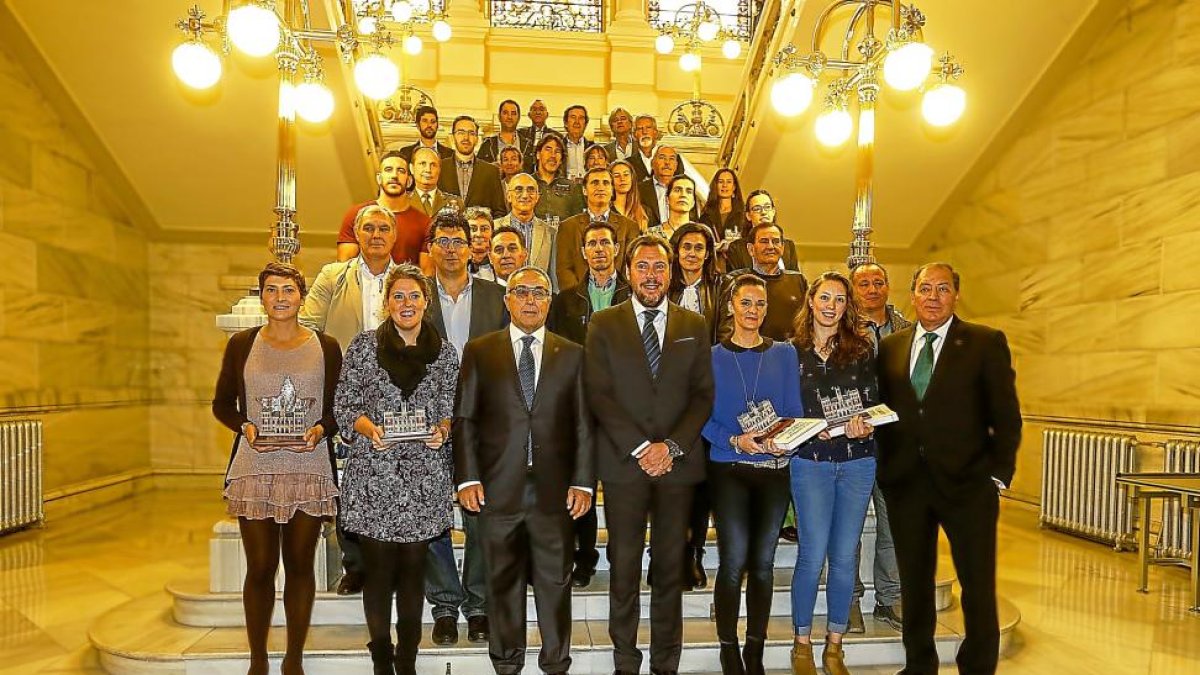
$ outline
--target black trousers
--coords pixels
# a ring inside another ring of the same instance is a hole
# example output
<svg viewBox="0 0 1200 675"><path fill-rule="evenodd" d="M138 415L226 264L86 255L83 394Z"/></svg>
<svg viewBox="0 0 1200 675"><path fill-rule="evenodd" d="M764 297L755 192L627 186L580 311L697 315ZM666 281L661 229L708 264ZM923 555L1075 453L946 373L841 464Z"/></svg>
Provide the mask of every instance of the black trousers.
<svg viewBox="0 0 1200 675"><path fill-rule="evenodd" d="M597 547L598 519L595 499L587 512L578 519L573 521L573 528L575 544L574 555L575 564L583 568L594 570L598 561L599 555Z"/></svg>
<svg viewBox="0 0 1200 675"><path fill-rule="evenodd" d="M883 487L891 525L901 582L901 597L904 622L903 639L906 655L905 675L937 674L938 660L934 643L936 617L935 580L939 526L945 531L962 591L961 601L966 635L956 657L960 674L991 675L997 668L999 644L999 626L995 587L996 565L996 525L998 517L998 490L990 479L979 480L977 485L965 486L952 498L940 494L928 476L922 475L903 484Z"/></svg>
<svg viewBox="0 0 1200 675"><path fill-rule="evenodd" d="M530 473L525 484L523 511L515 514L496 514L484 507L479 516L479 530L487 577L487 603L490 628L489 654L496 672L505 675L521 672L525 662L526 644L526 586L531 573L538 627L542 643L539 655L539 668L545 673L564 673L570 668L571 618L572 523L564 502L560 511L549 513L538 511L534 478Z"/></svg>
<svg viewBox="0 0 1200 675"><path fill-rule="evenodd" d="M693 486L661 483L648 478L634 482L606 484L607 495L604 506L609 537L607 550L610 567L610 604L609 635L614 648L614 667L618 670L640 672L642 654L637 646L640 606L641 563L644 551L647 518L651 525L650 544L654 552L651 562L654 583L651 591L650 614L650 666L653 671L678 671L682 642L682 612L683 556L686 545Z"/></svg>

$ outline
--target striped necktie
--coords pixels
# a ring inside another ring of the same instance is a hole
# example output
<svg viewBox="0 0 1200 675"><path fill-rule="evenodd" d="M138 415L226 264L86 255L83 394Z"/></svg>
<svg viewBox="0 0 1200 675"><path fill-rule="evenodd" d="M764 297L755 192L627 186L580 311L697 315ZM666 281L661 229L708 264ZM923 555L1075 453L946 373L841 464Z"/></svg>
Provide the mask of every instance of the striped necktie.
<svg viewBox="0 0 1200 675"><path fill-rule="evenodd" d="M654 323L659 313L658 309L648 309L643 312L644 322L641 334L644 348L652 375L656 378L661 359L661 349Z"/></svg>

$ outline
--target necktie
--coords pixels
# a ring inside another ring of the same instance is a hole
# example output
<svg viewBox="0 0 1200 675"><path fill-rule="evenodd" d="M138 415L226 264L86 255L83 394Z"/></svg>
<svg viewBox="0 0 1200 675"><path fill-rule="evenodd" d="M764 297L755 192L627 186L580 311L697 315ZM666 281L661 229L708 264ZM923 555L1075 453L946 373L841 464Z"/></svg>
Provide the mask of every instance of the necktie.
<svg viewBox="0 0 1200 675"><path fill-rule="evenodd" d="M433 216L431 199L430 194L426 193L422 195L422 201L427 215Z"/></svg>
<svg viewBox="0 0 1200 675"><path fill-rule="evenodd" d="M531 346L535 338L531 335L527 335L521 338L523 344L518 363L518 373L526 407L531 409L535 388L535 379L536 371ZM527 466L533 465L531 437L527 441L526 449L527 457Z"/></svg>
<svg viewBox="0 0 1200 675"><path fill-rule="evenodd" d="M910 378L918 399L922 401L929 385L934 366L934 342L939 336L931 332L924 335L925 343L918 356Z"/></svg>
<svg viewBox="0 0 1200 675"><path fill-rule="evenodd" d="M644 323L641 335L645 352L652 375L656 377L661 359L661 349L654 323L659 311L655 309L648 309L643 312L644 318Z"/></svg>

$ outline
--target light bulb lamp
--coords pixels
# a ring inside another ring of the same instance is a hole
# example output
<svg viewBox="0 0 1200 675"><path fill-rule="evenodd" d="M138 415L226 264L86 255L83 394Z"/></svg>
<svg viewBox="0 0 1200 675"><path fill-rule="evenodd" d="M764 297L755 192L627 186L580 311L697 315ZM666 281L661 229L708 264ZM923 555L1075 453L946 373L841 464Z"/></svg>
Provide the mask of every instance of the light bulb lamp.
<svg viewBox="0 0 1200 675"><path fill-rule="evenodd" d="M946 126L961 114L966 95L951 82L961 77L963 70L948 53L941 57L939 70L932 68L932 50L924 42L925 15L916 7L896 0L835 0L820 13L814 27L809 53L801 53L794 43L788 43L772 59L776 81L772 88L772 102L779 113L790 116L803 112L811 101L811 90L826 74L833 73L819 135L822 142L847 139L857 127L856 190L848 267L875 262L871 241L872 225L876 101L882 91L881 81L897 91L908 91L925 86L933 69L939 82L925 92L924 113L931 126ZM821 50L826 35L835 28L844 33L840 52L834 58ZM883 41L875 35L876 11L890 12L890 28ZM848 136L844 117L828 112L845 110L852 120ZM841 10L853 6L853 13Z"/></svg>
<svg viewBox="0 0 1200 675"><path fill-rule="evenodd" d="M421 9L412 4L393 13L394 3L336 0L333 4L333 26L323 29L313 27L309 8L310 0L224 0L221 15L211 18L196 4L176 24L185 37L172 55L172 63L178 77L192 89L206 89L217 83L222 73L221 61L236 48L250 56L274 57L279 75L279 99L277 127L276 197L269 249L276 262L291 262L300 249L299 226L296 220L296 170L297 116L314 123L324 122L333 112L333 96L326 86L321 57L316 50L318 44L332 45L347 65L372 57L385 58L383 52L405 39L410 55L420 51L416 28L428 29L438 42L449 40L452 30L442 2L426 2ZM375 101L364 96L364 104L369 112L370 135L377 151L384 143ZM235 35L231 39L229 22L235 11ZM397 22L397 14L407 20Z"/></svg>
<svg viewBox="0 0 1200 675"><path fill-rule="evenodd" d="M701 78L703 66L702 47L711 45L719 47L722 55L729 60L738 58L742 52L742 39L738 33L724 25L721 16L715 8L702 0L679 7L670 22L661 25L655 43L656 52L665 56L671 54L678 46L681 52L678 62L680 69L692 75L693 88L692 97L676 106L670 115L669 129L677 135L693 137L718 137L723 135L725 126L723 116L713 104L701 98Z"/></svg>

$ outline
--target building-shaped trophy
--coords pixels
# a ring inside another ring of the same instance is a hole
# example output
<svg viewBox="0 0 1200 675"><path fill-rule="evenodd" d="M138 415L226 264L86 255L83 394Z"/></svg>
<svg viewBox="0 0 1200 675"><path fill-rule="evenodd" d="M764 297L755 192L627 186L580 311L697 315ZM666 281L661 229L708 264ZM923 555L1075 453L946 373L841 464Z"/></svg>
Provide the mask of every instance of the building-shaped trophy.
<svg viewBox="0 0 1200 675"><path fill-rule="evenodd" d="M776 446L783 450L791 450L822 431L827 424L824 419L797 418L780 418L769 399L758 402L753 402L748 405L747 411L736 417L744 433L754 434L754 441L760 444L768 440L773 440Z"/></svg>
<svg viewBox="0 0 1200 675"><path fill-rule="evenodd" d="M285 376L278 395L273 397L260 397L261 417L257 425L258 433L255 446L277 448L300 447L305 446L304 435L308 429L308 414L315 402L315 398L300 396L290 376Z"/></svg>
<svg viewBox="0 0 1200 675"><path fill-rule="evenodd" d="M417 441L424 442L431 438L430 426L427 420L425 408L421 406L410 407L407 402L402 401L398 412L388 411L383 412L383 439L385 443L392 444L409 441Z"/></svg>
<svg viewBox="0 0 1200 675"><path fill-rule="evenodd" d="M851 418L864 412L864 408L861 396L857 389L852 389L848 392L844 391L839 387L834 386L832 396L819 396L820 401L825 418L831 427L843 425Z"/></svg>

